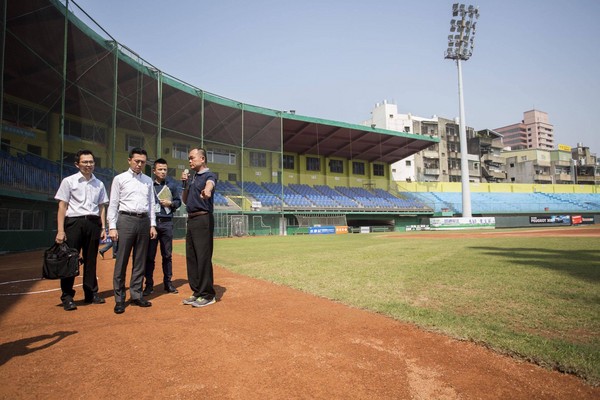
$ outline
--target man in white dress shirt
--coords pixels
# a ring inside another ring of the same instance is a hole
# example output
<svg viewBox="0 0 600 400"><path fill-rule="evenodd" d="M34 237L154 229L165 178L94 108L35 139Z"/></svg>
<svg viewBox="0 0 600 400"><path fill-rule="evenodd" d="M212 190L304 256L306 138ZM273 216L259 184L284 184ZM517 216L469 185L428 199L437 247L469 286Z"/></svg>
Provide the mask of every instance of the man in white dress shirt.
<svg viewBox="0 0 600 400"><path fill-rule="evenodd" d="M130 295L132 304L142 307L149 307L153 304L149 301L144 299L142 290L149 240L155 238L157 234L156 229L153 183L151 178L143 173L147 158L147 152L140 148L134 148L130 150L128 161L129 169L115 177L112 182L107 219L109 226L109 235L113 241L118 241L119 248L116 259L113 280L114 291L116 304L113 311L118 314L125 312L125 279L128 260L133 249L133 264L130 282Z"/></svg>
<svg viewBox="0 0 600 400"><path fill-rule="evenodd" d="M56 243L66 242L70 248L74 248L82 252L84 263L83 283L84 299L85 303L101 304L106 301L98 295L98 285L96 273L96 263L99 240L105 238L105 231L104 226L106 206L108 199L104 184L93 175L95 161L92 152L88 150L80 150L75 156L75 164L79 172L64 178L55 196L58 202ZM77 310L77 307L73 300L75 293L73 288L75 277L61 279L61 300L65 311Z"/></svg>

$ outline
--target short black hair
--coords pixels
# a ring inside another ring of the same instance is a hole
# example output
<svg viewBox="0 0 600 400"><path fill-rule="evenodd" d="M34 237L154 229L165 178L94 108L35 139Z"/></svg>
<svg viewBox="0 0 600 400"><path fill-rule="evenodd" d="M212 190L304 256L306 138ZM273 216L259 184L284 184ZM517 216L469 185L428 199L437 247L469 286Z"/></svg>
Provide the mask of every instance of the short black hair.
<svg viewBox="0 0 600 400"><path fill-rule="evenodd" d="M165 159L161 158L160 158L156 160L155 160L153 164L153 168L156 168L156 164L161 164L168 165L167 161Z"/></svg>
<svg viewBox="0 0 600 400"><path fill-rule="evenodd" d="M201 147L196 147L190 150L197 150L200 154L201 155L206 159L207 155L207 153L205 149Z"/></svg>
<svg viewBox="0 0 600 400"><path fill-rule="evenodd" d="M95 158L92 152L92 151L85 149L81 149L83 150L79 150L75 155L74 159L75 163L79 163L80 157L82 155L92 155L93 158L95 159Z"/></svg>
<svg viewBox="0 0 600 400"><path fill-rule="evenodd" d="M143 155L147 157L147 153L145 149L138 147L134 147L136 148L132 148L129 153L129 158L133 158L134 153L135 154L138 154Z"/></svg>

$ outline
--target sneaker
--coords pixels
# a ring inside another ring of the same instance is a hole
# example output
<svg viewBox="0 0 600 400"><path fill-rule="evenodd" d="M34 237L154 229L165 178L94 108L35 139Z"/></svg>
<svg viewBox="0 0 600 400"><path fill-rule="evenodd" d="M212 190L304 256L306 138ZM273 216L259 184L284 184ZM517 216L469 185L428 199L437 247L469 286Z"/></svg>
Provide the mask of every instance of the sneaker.
<svg viewBox="0 0 600 400"><path fill-rule="evenodd" d="M183 300L183 304L186 305L192 305L198 298L199 297L191 296L188 298Z"/></svg>
<svg viewBox="0 0 600 400"><path fill-rule="evenodd" d="M210 305L215 303L216 301L216 299L215 298L209 299L202 298L198 298L196 301L191 304L194 307L202 307Z"/></svg>

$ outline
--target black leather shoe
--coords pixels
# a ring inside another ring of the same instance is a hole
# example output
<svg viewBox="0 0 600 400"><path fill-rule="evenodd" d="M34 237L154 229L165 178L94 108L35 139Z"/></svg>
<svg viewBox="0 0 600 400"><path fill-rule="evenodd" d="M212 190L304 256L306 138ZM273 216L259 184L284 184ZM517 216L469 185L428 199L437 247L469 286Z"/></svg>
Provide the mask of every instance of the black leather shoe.
<svg viewBox="0 0 600 400"><path fill-rule="evenodd" d="M120 314L125 312L125 303L123 302L117 302L114 308L114 312L117 314Z"/></svg>
<svg viewBox="0 0 600 400"><path fill-rule="evenodd" d="M145 296L148 296L154 293L153 287L147 285L143 292L144 297Z"/></svg>
<svg viewBox="0 0 600 400"><path fill-rule="evenodd" d="M93 295L95 296L91 299L85 299L84 302L90 304L103 304L105 303L105 299L97 295Z"/></svg>
<svg viewBox="0 0 600 400"><path fill-rule="evenodd" d="M174 294L178 293L178 291L172 284L168 284L170 285L165 286L165 291L169 293L174 293Z"/></svg>
<svg viewBox="0 0 600 400"><path fill-rule="evenodd" d="M148 307L152 306L152 303L149 301L142 298L143 299L136 299L132 300L132 304L141 307Z"/></svg>
<svg viewBox="0 0 600 400"><path fill-rule="evenodd" d="M75 303L74 303L72 299L67 299L63 301L63 307L65 311L72 311L77 309L77 307Z"/></svg>

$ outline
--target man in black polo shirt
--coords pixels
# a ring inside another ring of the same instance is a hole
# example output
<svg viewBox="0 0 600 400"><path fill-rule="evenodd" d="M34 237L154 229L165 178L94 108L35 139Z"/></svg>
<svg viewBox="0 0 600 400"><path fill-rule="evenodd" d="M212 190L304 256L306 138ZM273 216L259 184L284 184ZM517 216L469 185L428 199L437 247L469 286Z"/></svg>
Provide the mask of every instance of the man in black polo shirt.
<svg viewBox="0 0 600 400"><path fill-rule="evenodd" d="M206 151L201 148L195 148L190 151L188 159L191 171L191 175L182 174L185 184L182 199L186 205L188 216L186 238L186 260L189 285L193 292L192 296L183 300L184 304L196 307L203 307L215 303L216 296L213 284L213 267L212 263L214 226L213 205L213 196L217 180L216 174L209 170L206 164Z"/></svg>
<svg viewBox="0 0 600 400"><path fill-rule="evenodd" d="M153 167L154 179L153 184L155 199L156 225L157 238L150 240L147 254L145 274L145 287L143 294L147 296L153 293L154 282L153 275L157 250L159 243L162 259L163 281L165 291L169 293L179 293L172 283L172 253L173 231L173 213L181 206L180 191L181 183L174 180L167 175L168 167L166 160L160 158L155 161Z"/></svg>

